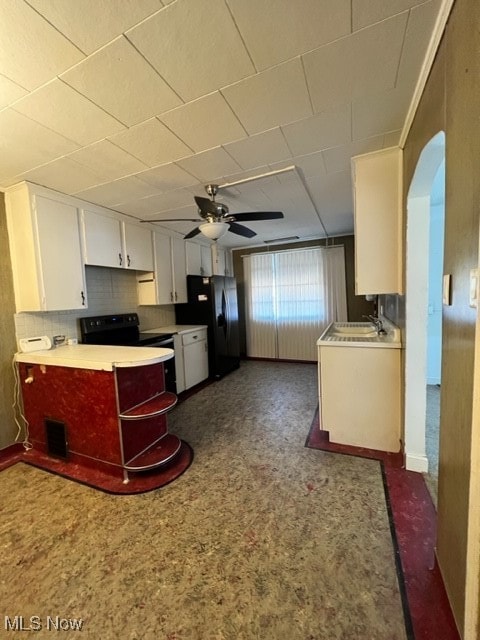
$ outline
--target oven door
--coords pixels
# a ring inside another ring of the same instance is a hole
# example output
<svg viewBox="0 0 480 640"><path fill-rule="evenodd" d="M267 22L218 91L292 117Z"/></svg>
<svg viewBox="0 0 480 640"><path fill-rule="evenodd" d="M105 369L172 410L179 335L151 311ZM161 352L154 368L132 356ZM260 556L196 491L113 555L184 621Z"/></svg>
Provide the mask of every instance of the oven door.
<svg viewBox="0 0 480 640"><path fill-rule="evenodd" d="M165 383L165 390L176 394L176 378L175 357L175 353L172 359L164 361ZM173 350L174 346L173 336L153 342L147 345L150 348L168 348Z"/></svg>

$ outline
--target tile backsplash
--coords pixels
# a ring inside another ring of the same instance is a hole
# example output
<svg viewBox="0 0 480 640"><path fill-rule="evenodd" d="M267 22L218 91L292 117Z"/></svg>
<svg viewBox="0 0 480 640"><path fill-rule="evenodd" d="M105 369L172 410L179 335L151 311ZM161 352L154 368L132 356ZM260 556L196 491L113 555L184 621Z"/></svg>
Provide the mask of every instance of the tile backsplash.
<svg viewBox="0 0 480 640"><path fill-rule="evenodd" d="M136 272L110 268L86 266L86 286L88 301L88 308L84 310L26 313L15 313L15 324L17 341L22 338L46 335L51 338L56 335L63 335L67 338L80 338L80 329L78 321L80 317L120 313L137 312L139 316L141 329L147 329L154 328L175 323L175 311L173 305L150 307L137 305Z"/></svg>

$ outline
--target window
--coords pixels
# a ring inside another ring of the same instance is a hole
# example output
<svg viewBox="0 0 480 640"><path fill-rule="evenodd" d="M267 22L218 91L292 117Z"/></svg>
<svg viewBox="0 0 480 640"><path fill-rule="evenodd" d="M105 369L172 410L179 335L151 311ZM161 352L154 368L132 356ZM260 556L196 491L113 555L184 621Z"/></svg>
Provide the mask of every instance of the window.
<svg viewBox="0 0 480 640"><path fill-rule="evenodd" d="M316 341L325 327L333 320L346 320L345 268L343 246L258 254L245 257L244 266L246 281L246 307L247 355L255 357L316 361Z"/></svg>

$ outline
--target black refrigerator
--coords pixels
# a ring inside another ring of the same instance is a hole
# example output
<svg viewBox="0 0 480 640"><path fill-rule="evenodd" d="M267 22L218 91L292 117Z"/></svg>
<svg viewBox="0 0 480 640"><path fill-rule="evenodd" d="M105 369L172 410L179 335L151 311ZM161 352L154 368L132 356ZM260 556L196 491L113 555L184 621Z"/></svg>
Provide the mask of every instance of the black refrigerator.
<svg viewBox="0 0 480 640"><path fill-rule="evenodd" d="M240 363L237 294L235 277L219 276L206 277L189 275L187 279L188 303L175 305L176 317L177 324L203 324L208 326L209 377L218 379L238 367Z"/></svg>

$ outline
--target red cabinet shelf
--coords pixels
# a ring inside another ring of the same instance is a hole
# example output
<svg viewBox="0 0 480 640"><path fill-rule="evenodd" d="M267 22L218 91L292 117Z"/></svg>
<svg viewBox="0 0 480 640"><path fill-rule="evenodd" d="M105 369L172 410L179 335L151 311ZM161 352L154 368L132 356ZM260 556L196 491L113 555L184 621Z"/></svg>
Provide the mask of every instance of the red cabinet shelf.
<svg viewBox="0 0 480 640"><path fill-rule="evenodd" d="M164 464L173 458L179 451L181 446L181 442L179 438L173 434L167 433L165 436L128 462L123 467L128 471L141 471L151 469Z"/></svg>
<svg viewBox="0 0 480 640"><path fill-rule="evenodd" d="M163 392L151 398L150 398L144 402L120 414L119 417L125 420L136 420L164 414L173 408L177 402L177 397L175 394L168 392Z"/></svg>

